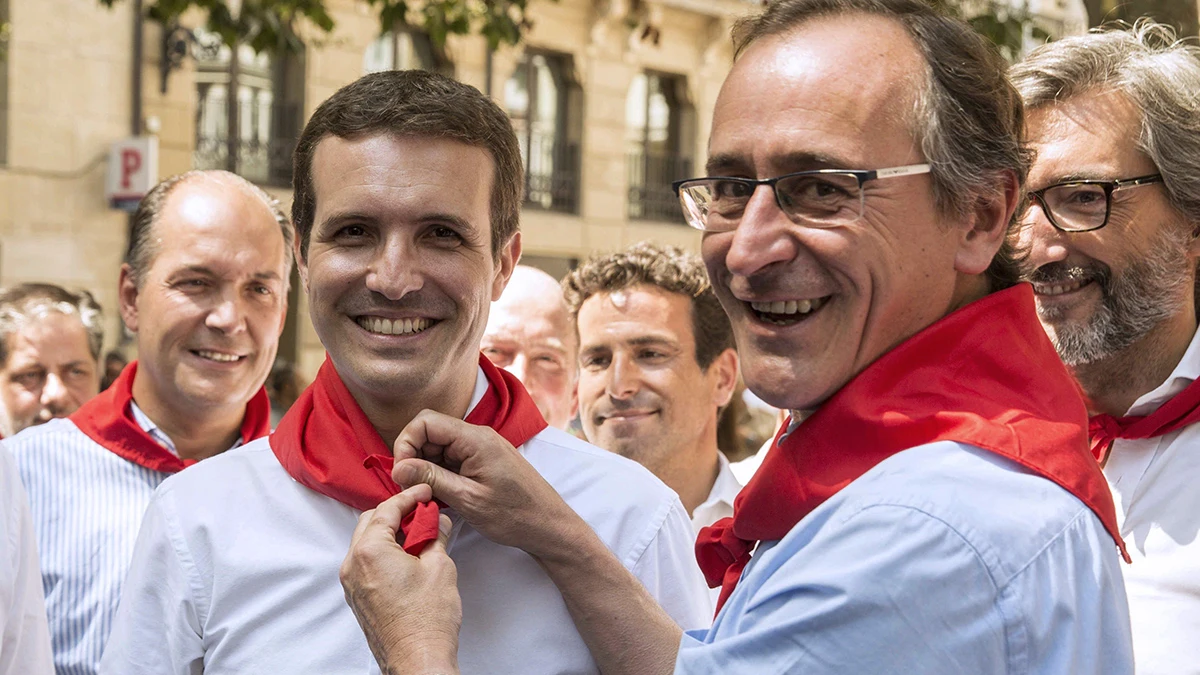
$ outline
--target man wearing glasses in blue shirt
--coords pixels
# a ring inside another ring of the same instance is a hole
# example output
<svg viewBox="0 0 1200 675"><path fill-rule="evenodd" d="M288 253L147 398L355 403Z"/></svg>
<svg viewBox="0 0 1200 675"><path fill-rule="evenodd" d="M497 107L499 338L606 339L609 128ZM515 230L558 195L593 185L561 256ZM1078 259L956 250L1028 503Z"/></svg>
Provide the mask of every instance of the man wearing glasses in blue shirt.
<svg viewBox="0 0 1200 675"><path fill-rule="evenodd" d="M1200 492L1195 489L1200 470L1200 341L1197 337L1195 281L1200 240L1200 50L1177 43L1171 29L1145 21L1132 29L1117 29L1066 39L1038 50L1013 70L1013 78L1027 105L1029 139L1037 157L1030 174L1031 199L1022 218L1022 236L1029 249L1027 277L1033 284L1040 319L1090 400L1092 448L1112 489L1120 531L1135 563L1124 571L1138 672L1151 675L1196 672L1200 664L1200 586Z"/></svg>
<svg viewBox="0 0 1200 675"><path fill-rule="evenodd" d="M736 500L734 516L700 532L696 553L711 585L721 587L720 609L710 629L681 633L546 486L495 435L434 414L422 413L397 439L395 481L410 488L363 518L343 567L343 584L385 672L456 673L454 571L438 542L415 558L399 550L394 539L401 515L436 495L492 539L528 551L554 580L603 673L1131 673L1132 656L1113 505L1099 468L1088 452L1086 406L1037 320L1031 286L1017 283L1016 254L1008 242L1029 161L1021 144L1022 108L999 56L965 24L937 15L923 0L778 0L734 29L736 61L716 102L706 176L677 183L686 223L704 231L702 251L712 285L731 321L749 389L768 403L793 412L762 466Z"/></svg>

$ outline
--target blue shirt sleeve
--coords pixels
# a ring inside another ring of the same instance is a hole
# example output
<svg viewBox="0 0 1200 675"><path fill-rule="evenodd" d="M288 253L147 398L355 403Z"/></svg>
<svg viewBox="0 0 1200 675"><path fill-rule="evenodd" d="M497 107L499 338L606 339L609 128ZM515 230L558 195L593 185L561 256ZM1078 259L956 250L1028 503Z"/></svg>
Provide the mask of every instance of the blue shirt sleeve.
<svg viewBox="0 0 1200 675"><path fill-rule="evenodd" d="M689 632L683 636L676 667L676 673L789 673L820 674L913 672L927 674L1006 673L1005 623L999 603L997 586L979 553L958 532L939 519L911 506L871 505L858 511L835 511L827 517L843 519L840 523L806 521L807 526L776 544L760 546L734 594L710 630Z"/></svg>

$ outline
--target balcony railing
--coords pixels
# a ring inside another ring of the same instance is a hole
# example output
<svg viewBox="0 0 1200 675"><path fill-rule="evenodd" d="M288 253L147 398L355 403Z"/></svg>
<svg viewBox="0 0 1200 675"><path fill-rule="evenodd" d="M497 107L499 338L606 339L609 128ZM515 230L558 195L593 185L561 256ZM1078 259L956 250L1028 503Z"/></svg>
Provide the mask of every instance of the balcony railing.
<svg viewBox="0 0 1200 675"><path fill-rule="evenodd" d="M683 216L679 202L671 187L673 181L690 177L692 172L691 158L668 154L633 152L628 156L629 170L628 215L631 219L656 220L683 223Z"/></svg>
<svg viewBox="0 0 1200 675"><path fill-rule="evenodd" d="M233 147L236 154L234 166L236 173L253 182L269 185L284 186L290 185L292 174L292 157L298 137L301 120L299 106L275 104L268 106L261 106L250 119L258 119L259 114L270 114L269 134L265 137L259 134L261 128L241 129L241 140ZM215 133L205 133L204 125L198 125L193 165L200 169L226 169L230 167L229 159L230 145L227 133L222 129Z"/></svg>
<svg viewBox="0 0 1200 675"><path fill-rule="evenodd" d="M530 139L530 152L527 160L525 202L527 207L570 213L578 213L580 181L580 149L578 145L556 141L552 138L535 136Z"/></svg>

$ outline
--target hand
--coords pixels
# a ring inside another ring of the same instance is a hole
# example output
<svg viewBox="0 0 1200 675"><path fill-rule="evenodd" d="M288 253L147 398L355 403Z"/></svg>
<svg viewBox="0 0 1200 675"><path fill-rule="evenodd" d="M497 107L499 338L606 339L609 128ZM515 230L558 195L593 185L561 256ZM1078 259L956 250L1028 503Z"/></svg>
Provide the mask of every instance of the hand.
<svg viewBox="0 0 1200 675"><path fill-rule="evenodd" d="M461 600L457 590L457 571L446 551L451 521L443 513L439 521L439 536L417 558L407 554L397 541L401 519L421 502L432 499L431 488L422 484L401 492L360 516L348 553L339 571L347 602L353 610L383 673L457 673L458 636L462 618Z"/></svg>
<svg viewBox="0 0 1200 675"><path fill-rule="evenodd" d="M460 419L425 409L401 431L394 444L393 480L402 487L426 484L431 487L435 496L454 509L487 538L502 545L520 548L540 559L569 549L564 540L571 538L572 529L581 527L590 534L590 529L516 449L491 428L469 424Z"/></svg>

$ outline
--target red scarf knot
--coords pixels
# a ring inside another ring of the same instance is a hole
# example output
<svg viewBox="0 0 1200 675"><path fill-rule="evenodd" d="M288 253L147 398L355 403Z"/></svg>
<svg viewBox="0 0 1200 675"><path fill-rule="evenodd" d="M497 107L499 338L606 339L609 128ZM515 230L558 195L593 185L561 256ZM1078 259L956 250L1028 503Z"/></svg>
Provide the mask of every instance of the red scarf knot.
<svg viewBox="0 0 1200 675"><path fill-rule="evenodd" d="M315 491L361 511L373 509L400 490L390 476L395 457L342 381L331 360L327 358L314 381L295 402L270 438L270 445L285 470L298 482ZM547 424L521 383L509 373L498 369L481 355L479 363L488 385L483 397L465 419L468 423L491 427L514 446L522 445L546 428ZM401 529L404 551L417 556L426 545L437 539L439 510L437 502L421 503L402 520Z"/></svg>
<svg viewBox="0 0 1200 675"><path fill-rule="evenodd" d="M941 441L957 441L1000 455L1060 485L1096 513L1128 563L1118 528L1111 494L1097 463L1088 453L1086 409L1077 384L1061 361L1037 319L1030 285L1021 284L989 295L941 319L871 363L784 438L782 430L760 468L735 500L735 512L730 522L720 521L699 534L696 555L710 585L722 584L717 612L733 591L757 541L781 540L799 521L847 485L889 457L910 448ZM844 440L850 429L859 441L855 452L849 452Z"/></svg>
<svg viewBox="0 0 1200 675"><path fill-rule="evenodd" d="M166 473L175 473L196 463L196 459L183 459L162 446L139 425L132 415L132 389L139 363L135 361L127 365L110 387L90 400L73 413L70 418L80 431L97 443L124 459L149 469ZM270 403L265 389L261 387L246 405L240 432L243 445L270 433Z"/></svg>
<svg viewBox="0 0 1200 675"><path fill-rule="evenodd" d="M1090 419L1089 426L1092 452L1097 461L1103 461L1116 439L1136 440L1153 438L1177 431L1200 420L1200 380L1194 380L1188 386L1161 405L1158 409L1147 415L1129 415L1119 418L1106 414L1097 414Z"/></svg>

